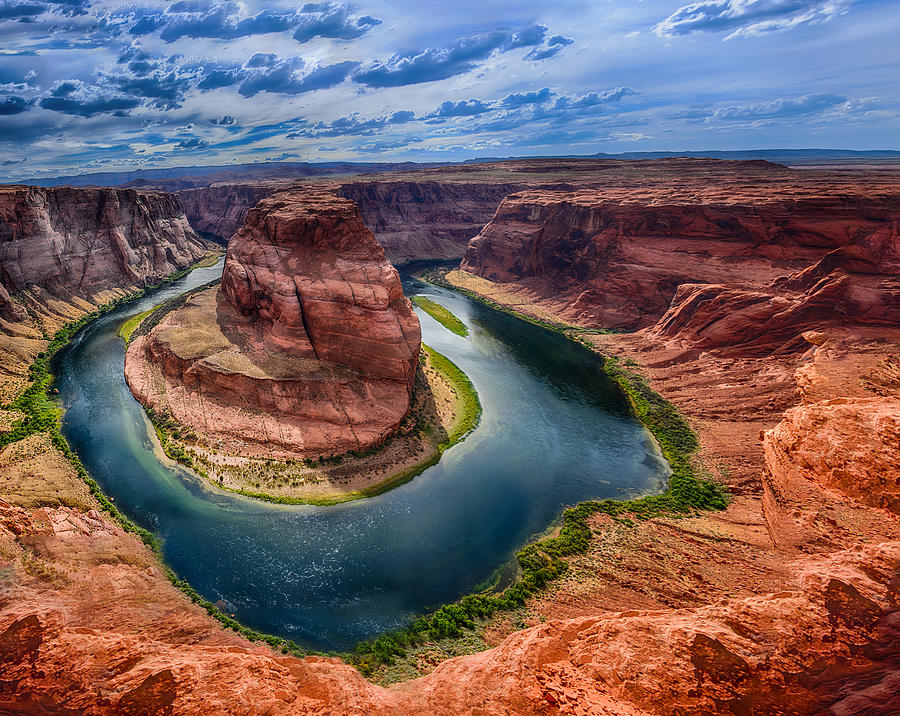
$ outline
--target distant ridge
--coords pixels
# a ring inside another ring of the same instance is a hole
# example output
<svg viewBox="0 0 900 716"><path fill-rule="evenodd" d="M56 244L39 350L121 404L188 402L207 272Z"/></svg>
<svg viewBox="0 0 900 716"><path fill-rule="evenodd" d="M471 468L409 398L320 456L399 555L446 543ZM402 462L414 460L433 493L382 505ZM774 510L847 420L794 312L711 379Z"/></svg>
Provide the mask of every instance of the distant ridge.
<svg viewBox="0 0 900 716"><path fill-rule="evenodd" d="M660 159L681 157L722 159L727 160L749 160L760 159L781 163L801 160L870 159L900 159L900 150L855 150L833 149L762 149L758 150L712 150L690 151L656 151L609 153L600 152L588 155L538 155L516 158L575 158L644 159ZM462 163L480 163L492 161L502 161L510 157L478 157Z"/></svg>
<svg viewBox="0 0 900 716"><path fill-rule="evenodd" d="M188 177L202 177L203 181L197 183L189 182L182 188L189 188L194 185L205 185L216 181L283 179L306 177L377 172L403 171L442 166L459 162L383 162L379 163L363 162L326 162L318 163L298 162L245 163L241 164L190 166L153 169L140 169L118 172L103 172L34 179L22 179L11 183L26 184L44 187L65 186L117 186L127 184L134 186L150 185L160 180L170 180Z"/></svg>
<svg viewBox="0 0 900 716"><path fill-rule="evenodd" d="M216 182L259 181L320 176L406 171L462 164L472 164L520 159L578 158L589 159L659 159L681 157L733 160L764 160L786 164L801 164L819 161L850 160L869 161L881 159L900 160L900 150L793 149L682 151L656 151L613 153L600 152L588 155L534 155L514 157L480 157L459 161L435 162L275 162L222 165L208 165L93 173L34 179L21 179L11 183L29 184L44 187L67 186L151 186L162 180L173 190L203 186Z"/></svg>

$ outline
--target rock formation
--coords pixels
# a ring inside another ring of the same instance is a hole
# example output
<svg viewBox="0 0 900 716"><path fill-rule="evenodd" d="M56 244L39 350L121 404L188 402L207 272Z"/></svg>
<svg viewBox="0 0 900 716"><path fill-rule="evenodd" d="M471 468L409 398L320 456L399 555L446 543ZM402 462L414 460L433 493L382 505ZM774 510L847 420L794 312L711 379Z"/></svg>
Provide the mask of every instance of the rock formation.
<svg viewBox="0 0 900 716"><path fill-rule="evenodd" d="M104 292L126 290L151 284L173 272L187 267L206 254L207 245L190 227L181 204L174 196L160 192L102 188L62 188L47 189L24 186L0 187L0 317L10 321L24 321L27 315L26 305L40 312L54 302L92 301Z"/></svg>
<svg viewBox="0 0 900 716"><path fill-rule="evenodd" d="M489 221L503 198L524 185L505 182L492 183L427 180L385 180L375 181L355 181L341 185L340 194L358 203L365 224L372 230L392 261L399 263L425 259L454 259L462 256L470 239Z"/></svg>
<svg viewBox="0 0 900 716"><path fill-rule="evenodd" d="M566 320L586 326L633 330L659 322L660 335L684 338L686 347L756 343L759 350L771 350L796 337L787 326L833 324L850 315L856 322L894 324L900 314L897 226L900 204L896 186L888 182L859 185L853 180L773 169L768 182L751 176L742 184L732 176L727 184L696 171L703 166L688 162L683 175L667 185L649 181L641 186L609 186L563 190L530 190L511 195L502 202L491 222L469 244L461 268L484 278L518 289ZM735 331L746 333L741 340L733 340ZM765 175L764 168L752 167L754 173Z"/></svg>
<svg viewBox="0 0 900 716"><path fill-rule="evenodd" d="M326 455L370 448L395 432L409 408L421 337L418 320L402 291L399 277L370 231L366 229L354 204L327 190L279 193L264 200L251 210L242 229L230 241L220 290L213 288L191 297L183 307L170 313L148 335L137 339L128 350L125 374L135 396L156 409L167 411L178 421L227 446L243 446L259 454Z"/></svg>

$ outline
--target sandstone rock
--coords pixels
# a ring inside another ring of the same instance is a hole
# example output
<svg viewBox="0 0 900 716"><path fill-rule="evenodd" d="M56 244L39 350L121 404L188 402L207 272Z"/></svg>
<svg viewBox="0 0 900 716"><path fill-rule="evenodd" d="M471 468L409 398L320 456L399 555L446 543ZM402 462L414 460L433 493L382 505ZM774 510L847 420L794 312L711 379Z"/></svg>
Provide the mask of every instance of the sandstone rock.
<svg viewBox="0 0 900 716"><path fill-rule="evenodd" d="M536 295L548 309L566 321L592 327L631 329L646 328L662 318L659 335L683 338L689 347L756 343L759 351L775 349L816 325L852 322L894 325L900 318L897 223L900 212L900 184L891 180L861 186L857 180L815 173L787 174L778 168L757 168L758 174L772 174L765 184L756 176L741 180L730 172L738 168L726 164L686 165L684 175L662 184L652 175L642 182L630 178L600 186L522 191L504 199L490 223L469 244L461 268L486 279L519 288L523 296Z"/></svg>
<svg viewBox="0 0 900 716"><path fill-rule="evenodd" d="M251 454L320 456L370 448L395 432L409 408L421 338L418 320L403 292L397 271L387 262L383 250L363 224L353 203L324 190L280 193L264 200L249 212L244 226L230 241L220 292L212 289L191 298L184 307L172 312L147 336L133 341L126 358L126 377L133 392L143 403L172 414L178 421L231 449L249 448Z"/></svg>
<svg viewBox="0 0 900 716"><path fill-rule="evenodd" d="M250 184L213 184L209 186L178 191L177 195L184 205L186 215L195 230L226 244L233 234L242 226L247 213L260 200L285 187L281 184L261 182Z"/></svg>
<svg viewBox="0 0 900 716"><path fill-rule="evenodd" d="M10 321L21 321L26 317L22 307L11 302L10 296L27 292L45 291L53 298L71 303L81 299L91 300L103 291L134 288L153 283L173 272L185 268L206 254L206 244L189 225L180 202L171 195L158 192L103 188L43 188L23 186L0 186L0 315Z"/></svg>

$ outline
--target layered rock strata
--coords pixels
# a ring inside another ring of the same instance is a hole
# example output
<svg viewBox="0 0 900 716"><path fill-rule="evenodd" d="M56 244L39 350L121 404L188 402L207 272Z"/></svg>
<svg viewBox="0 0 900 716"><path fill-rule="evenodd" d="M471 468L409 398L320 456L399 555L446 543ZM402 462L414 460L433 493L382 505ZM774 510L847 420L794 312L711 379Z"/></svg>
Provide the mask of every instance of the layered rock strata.
<svg viewBox="0 0 900 716"><path fill-rule="evenodd" d="M343 196L357 203L364 223L373 231L392 263L402 263L416 260L461 258L468 243L492 217L499 203L507 194L524 187L524 183L443 181L425 176L420 179L396 180L384 179L355 181L327 186ZM207 187L181 190L177 194L185 206L188 217L195 230L225 243L242 225L249 210L261 199L291 187L284 182L260 182L240 184L213 184ZM311 187L314 193L322 188Z"/></svg>
<svg viewBox="0 0 900 716"><path fill-rule="evenodd" d="M470 242L461 268L505 287L570 322L585 326L631 330L656 325L659 336L683 340L686 347L741 346L765 353L792 342L799 348L795 327L856 323L895 325L900 315L897 224L900 213L900 192L896 183L884 182L870 186L814 174L798 176L793 185L781 170L773 170L770 181L723 187L699 175L674 182L674 186L608 187L560 191L530 190L511 195L503 201L491 222Z"/></svg>
<svg viewBox="0 0 900 716"><path fill-rule="evenodd" d="M220 243L226 244L231 237L243 224L248 211L262 199L278 191L288 188L284 183L259 182L248 184L215 184L205 187L179 190L177 195L184 205L186 214L194 229Z"/></svg>
<svg viewBox="0 0 900 716"><path fill-rule="evenodd" d="M470 239L477 234L490 219L503 198L524 185L507 182L445 182L423 178L423 180L404 180L358 181L341 185L340 194L358 203L364 221L372 230L392 261L399 263L427 259L455 259L462 256Z"/></svg>
<svg viewBox="0 0 900 716"><path fill-rule="evenodd" d="M265 199L249 212L243 228L231 239L220 289L212 288L191 297L183 307L170 313L148 334L133 341L126 358L126 377L134 394L147 405L170 414L226 450L248 449L255 454L320 456L367 449L394 433L408 410L420 346L420 327L397 274L352 202L325 191L285 192Z"/></svg>
<svg viewBox="0 0 900 716"><path fill-rule="evenodd" d="M0 316L7 321L25 321L30 306L37 311L55 301L73 304L83 301L91 302L105 292L144 286L186 267L204 256L208 247L189 225L182 205L175 196L159 192L104 188L62 188L47 189L25 186L0 187Z"/></svg>

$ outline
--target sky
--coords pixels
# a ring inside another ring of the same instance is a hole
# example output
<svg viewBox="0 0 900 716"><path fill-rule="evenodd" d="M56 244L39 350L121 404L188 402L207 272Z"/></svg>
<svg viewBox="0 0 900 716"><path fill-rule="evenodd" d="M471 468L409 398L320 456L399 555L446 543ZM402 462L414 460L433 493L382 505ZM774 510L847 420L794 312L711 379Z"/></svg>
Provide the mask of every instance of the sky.
<svg viewBox="0 0 900 716"><path fill-rule="evenodd" d="M523 0L448 0L329 2L258 2L66 0L0 0L0 180L136 168L283 161L452 161L482 157L637 151L799 148L900 149L900 0Z"/></svg>

